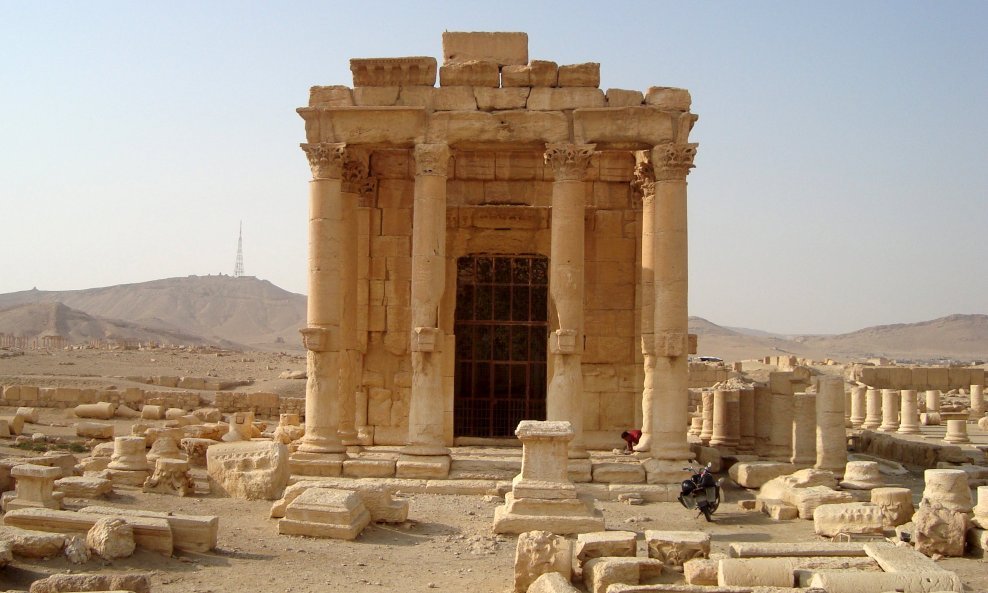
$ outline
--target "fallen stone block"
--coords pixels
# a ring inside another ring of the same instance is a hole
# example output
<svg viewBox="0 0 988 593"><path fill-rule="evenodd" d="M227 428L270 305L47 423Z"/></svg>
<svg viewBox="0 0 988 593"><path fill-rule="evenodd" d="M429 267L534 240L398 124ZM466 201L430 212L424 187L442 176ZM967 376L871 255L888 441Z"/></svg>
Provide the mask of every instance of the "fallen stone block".
<svg viewBox="0 0 988 593"><path fill-rule="evenodd" d="M514 562L514 593L524 593L535 580L547 573L558 573L568 582L572 577L572 542L563 537L545 531L537 530L520 534L517 541Z"/></svg>
<svg viewBox="0 0 988 593"><path fill-rule="evenodd" d="M791 505L780 500L768 499L756 499L756 508L774 520L792 520L797 519L799 515L798 510L795 506Z"/></svg>
<svg viewBox="0 0 988 593"><path fill-rule="evenodd" d="M696 531L668 531L646 530L645 535L649 558L658 560L663 564L674 566L681 566L687 561L694 558L705 558L709 556L710 550L710 534Z"/></svg>
<svg viewBox="0 0 988 593"><path fill-rule="evenodd" d="M955 573L947 571L910 573L881 573L857 571L816 571L809 581L809 586L823 589L828 593L883 593L891 591L907 591L913 593L927 593L951 591L959 593L964 590L961 580Z"/></svg>
<svg viewBox="0 0 988 593"><path fill-rule="evenodd" d="M812 520L816 508L822 505L848 503L854 502L853 496L847 492L837 491L824 486L805 487L792 490L786 502L796 507L800 519Z"/></svg>
<svg viewBox="0 0 988 593"><path fill-rule="evenodd" d="M911 547L905 546L898 546L889 542L870 542L864 544L864 548L869 557L873 560L887 573L937 571L945 570L934 561Z"/></svg>
<svg viewBox="0 0 988 593"><path fill-rule="evenodd" d="M137 546L134 535L133 527L122 518L109 516L99 519L87 533L86 538L86 545L102 558L109 560L128 557L133 554Z"/></svg>
<svg viewBox="0 0 988 593"><path fill-rule="evenodd" d="M54 483L55 490L62 492L66 497L92 499L101 498L113 492L113 486L111 481L107 479L95 477L87 477L71 476L56 480Z"/></svg>
<svg viewBox="0 0 988 593"><path fill-rule="evenodd" d="M39 412L37 408L31 407L18 407L14 415L21 416L27 423L38 424L39 420Z"/></svg>
<svg viewBox="0 0 988 593"><path fill-rule="evenodd" d="M330 478L325 480L298 482L287 487L282 498L272 504L270 516L274 518L284 517L287 510L287 506L305 491L311 488L322 488L346 490L357 492L371 516L373 522L401 523L407 520L409 509L409 501L405 499L394 499L391 494L392 490L385 484L374 481L362 481Z"/></svg>
<svg viewBox="0 0 988 593"><path fill-rule="evenodd" d="M110 439L114 437L114 428L112 424L99 423L95 422L81 422L76 424L76 435L80 437L99 439Z"/></svg>
<svg viewBox="0 0 988 593"><path fill-rule="evenodd" d="M274 500L280 498L289 479L288 450L285 444L261 441L241 441L243 442L221 443L207 448L207 471L214 486L228 496L250 500Z"/></svg>
<svg viewBox="0 0 988 593"><path fill-rule="evenodd" d="M311 488L304 492L288 505L285 518L280 520L278 525L279 533L285 535L300 535L313 537L351 540L356 538L363 529L370 521L370 515L357 494L352 491Z"/></svg>
<svg viewBox="0 0 988 593"><path fill-rule="evenodd" d="M105 516L99 514L36 508L9 511L4 516L5 524L25 529L61 533L85 535L97 521ZM173 540L171 528L166 520L155 518L128 515L124 517L133 528L137 545L143 548L162 553L171 556L173 549Z"/></svg>
<svg viewBox="0 0 988 593"><path fill-rule="evenodd" d="M844 504L826 504L816 507L814 514L814 530L817 535L828 537L833 537L839 534L860 535L869 534L881 536L884 530L882 509L878 506L871 503L848 503Z"/></svg>
<svg viewBox="0 0 988 593"><path fill-rule="evenodd" d="M549 572L541 575L528 587L526 593L580 593L580 590L573 586L570 580L557 572Z"/></svg>
<svg viewBox="0 0 988 593"><path fill-rule="evenodd" d="M772 557L863 557L868 555L865 549L865 544L858 542L806 542L784 543L731 543L728 549L730 557L737 558Z"/></svg>
<svg viewBox="0 0 988 593"><path fill-rule="evenodd" d="M150 593L150 582L147 575L141 574L59 574L35 581L31 584L30 593L56 593L110 591L129 591L135 593Z"/></svg>
<svg viewBox="0 0 988 593"><path fill-rule="evenodd" d="M592 558L603 557L634 557L637 553L636 533L628 531L604 531L578 534L575 549L575 559L580 566Z"/></svg>
<svg viewBox="0 0 988 593"><path fill-rule="evenodd" d="M25 421L22 416L15 414L16 415L4 416L0 416L0 422L6 424L8 436L11 435L20 435L22 434Z"/></svg>
<svg viewBox="0 0 988 593"><path fill-rule="evenodd" d="M60 554L65 544L66 537L62 534L23 529L7 525L8 526L0 526L0 545L9 548L14 555L29 558L50 558Z"/></svg>
<svg viewBox="0 0 988 593"><path fill-rule="evenodd" d="M124 509L102 506L89 506L81 508L79 512L103 515L111 515L127 517L131 516L163 519L167 521L172 531L174 548L182 551L205 552L214 549L217 545L219 521L219 517L211 515L193 515L131 509Z"/></svg>
<svg viewBox="0 0 988 593"><path fill-rule="evenodd" d="M694 558L685 562L683 565L684 576L687 584L692 585L718 585L718 577L719 559Z"/></svg>
<svg viewBox="0 0 988 593"><path fill-rule="evenodd" d="M1 569L8 565L13 559L12 545L8 542L0 540L0 569Z"/></svg>
<svg viewBox="0 0 988 593"><path fill-rule="evenodd" d="M793 587L795 582L794 571L796 564L792 558L727 558L719 561L717 576L719 586L754 586Z"/></svg>
<svg viewBox="0 0 988 593"><path fill-rule="evenodd" d="M662 573L663 563L659 560L650 558L618 557L601 557L591 559L584 565L583 574L583 582L589 593L607 593L609 587L617 583L628 584L639 584L641 580L657 576Z"/></svg>
<svg viewBox="0 0 988 593"><path fill-rule="evenodd" d="M761 487L770 480L797 472L797 467L789 463L773 462L741 462L731 466L729 470L729 476L739 485L745 488L756 489Z"/></svg>
<svg viewBox="0 0 988 593"><path fill-rule="evenodd" d="M913 526L912 536L916 550L928 556L939 555L956 557L963 556L969 518L966 513L955 511L935 503L929 505L924 498L912 520Z"/></svg>

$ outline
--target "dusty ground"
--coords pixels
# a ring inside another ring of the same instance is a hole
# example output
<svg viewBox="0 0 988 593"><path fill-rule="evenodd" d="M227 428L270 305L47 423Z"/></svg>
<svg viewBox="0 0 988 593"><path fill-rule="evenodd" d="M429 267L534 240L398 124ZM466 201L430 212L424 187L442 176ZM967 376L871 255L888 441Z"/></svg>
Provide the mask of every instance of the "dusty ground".
<svg viewBox="0 0 988 593"><path fill-rule="evenodd" d="M144 550L127 559L113 562L94 560L83 566L71 565L65 558L43 561L18 560L0 571L0 589L27 589L33 580L58 572L121 571L150 571L153 592L219 593L241 589L276 592L369 591L461 591L503 593L511 590L515 536L496 536L491 531L493 512L498 503L476 496L411 494L409 521L401 525L370 525L355 542L278 536L276 520L268 518L270 503L245 501L212 496L185 498L121 490L106 505L220 516L219 547L210 554L179 554L169 559ZM47 386L87 384L93 386L132 386L123 377L137 375L217 376L226 379L254 378L255 384L247 389L302 395L302 381L278 380L281 371L304 369L304 361L298 354L255 353L218 356L161 352L104 352L82 351L0 358L0 383L30 383ZM711 533L714 552L725 552L729 542L752 541L798 542L816 539L811 521L773 522L763 515L740 511L735 502L753 495L735 488L726 490L726 500L711 524L673 503L653 503L640 506L598 501L608 529L629 530L639 534L640 555L645 555L643 537L645 530L701 530ZM942 559L941 565L958 573L972 591L988 591L988 569L980 559ZM30 430L69 436L72 419L67 410L45 410L41 421L50 426L31 426ZM900 481L919 493L923 487L918 470ZM0 445L0 456L26 454L23 450ZM68 500L69 506L82 506L86 501Z"/></svg>

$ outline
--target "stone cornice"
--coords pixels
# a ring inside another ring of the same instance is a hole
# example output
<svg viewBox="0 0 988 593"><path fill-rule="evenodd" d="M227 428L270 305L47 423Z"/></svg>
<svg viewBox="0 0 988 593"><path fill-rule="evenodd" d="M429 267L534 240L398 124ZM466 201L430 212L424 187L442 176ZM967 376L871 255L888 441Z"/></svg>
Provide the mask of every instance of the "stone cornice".
<svg viewBox="0 0 988 593"><path fill-rule="evenodd" d="M434 143L430 144L417 144L414 149L414 156L417 175L447 176L448 165L451 153L448 144L444 143Z"/></svg>
<svg viewBox="0 0 988 593"><path fill-rule="evenodd" d="M595 144L552 143L547 145L544 155L544 162L552 169L555 181L582 181L595 150Z"/></svg>
<svg viewBox="0 0 988 593"><path fill-rule="evenodd" d="M685 179L689 172L694 166L693 162L696 155L698 143L687 143L685 144L665 144L654 147L652 151L652 160L654 164L655 178L660 181Z"/></svg>
<svg viewBox="0 0 988 593"><path fill-rule="evenodd" d="M340 179L347 145L343 143L315 143L311 144L300 144L306 155L312 172L313 179Z"/></svg>

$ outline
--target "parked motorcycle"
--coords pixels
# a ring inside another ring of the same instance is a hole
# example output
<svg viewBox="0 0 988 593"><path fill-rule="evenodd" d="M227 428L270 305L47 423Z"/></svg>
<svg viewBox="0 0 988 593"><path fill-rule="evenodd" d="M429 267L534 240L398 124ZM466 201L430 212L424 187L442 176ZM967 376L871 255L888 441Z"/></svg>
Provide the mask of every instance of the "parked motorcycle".
<svg viewBox="0 0 988 593"><path fill-rule="evenodd" d="M686 508L690 510L699 510L708 522L712 521L712 514L718 509L721 499L721 485L722 479L716 480L710 471L711 464L709 463L704 467L698 470L692 466L683 469L692 473L690 479L683 481L681 485L681 493L678 498L679 502Z"/></svg>

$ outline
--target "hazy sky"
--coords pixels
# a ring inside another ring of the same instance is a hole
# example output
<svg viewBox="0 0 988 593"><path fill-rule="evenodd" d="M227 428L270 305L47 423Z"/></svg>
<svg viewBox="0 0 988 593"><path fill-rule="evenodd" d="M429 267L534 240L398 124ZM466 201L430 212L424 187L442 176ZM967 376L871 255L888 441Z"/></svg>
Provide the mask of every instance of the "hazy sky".
<svg viewBox="0 0 988 593"><path fill-rule="evenodd" d="M546 2L528 1L466 2L16 2L0 0L0 291L79 289L177 276L233 273L239 223L243 219L245 271L294 292L306 292L307 184L310 174L302 151L303 123L294 110L306 103L310 85L352 84L348 58L441 54L442 30L528 31L530 58L566 63L601 62L601 88L687 87L700 119L691 136L701 145L690 180L690 311L720 324L784 332L841 332L877 324L920 321L954 313L988 313L988 2L807 2Z"/></svg>

